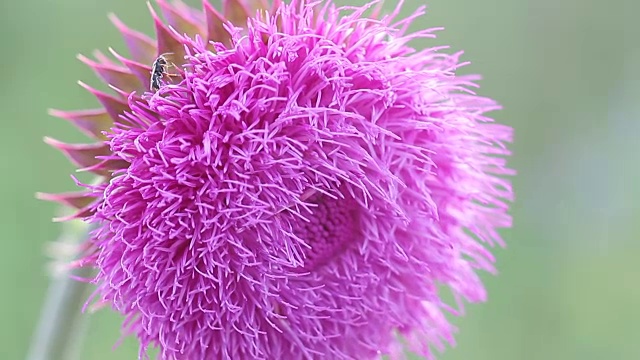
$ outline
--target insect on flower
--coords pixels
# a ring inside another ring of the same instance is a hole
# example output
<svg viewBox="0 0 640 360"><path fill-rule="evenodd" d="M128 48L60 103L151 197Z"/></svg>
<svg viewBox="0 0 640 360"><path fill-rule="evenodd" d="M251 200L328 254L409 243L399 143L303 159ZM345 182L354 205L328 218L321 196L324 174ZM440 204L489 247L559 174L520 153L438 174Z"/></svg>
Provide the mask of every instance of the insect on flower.
<svg viewBox="0 0 640 360"><path fill-rule="evenodd" d="M435 37L436 27L410 32L409 24L424 25L424 5L403 19L400 0L395 9L383 10L380 0L361 6L340 7L331 0L220 0L221 11L214 10L211 0L202 0L202 9L189 8L183 0L156 0L162 15L150 8L157 37L155 42L113 18L129 49L131 59L114 55L120 63L104 58L87 63L117 91L112 95L87 87L103 106L102 110L55 111L98 141L84 146L48 141L75 163L99 175L99 182L79 185L82 191L40 196L79 209L68 219L81 218L93 228L71 265L94 270L95 295L88 306L110 306L123 316L123 334L139 338L139 359L149 359L148 350L156 346L159 360L188 359L354 359L405 358L405 349L433 360L435 351L455 342L448 314L462 315L465 302L485 302L487 294L477 271L495 271L490 246L503 243L498 230L512 225L508 209L513 196L507 163L513 128L494 122L487 114L501 108L494 100L474 94L476 75L456 73L465 62L458 51L449 55L441 46L420 49L409 46L410 41ZM440 296L449 287L453 306Z"/></svg>
<svg viewBox="0 0 640 360"><path fill-rule="evenodd" d="M171 66L175 67L175 65L169 62L166 56L173 53L164 53L159 55L153 63L152 66L150 82L150 90L155 91L159 90L161 83L160 83L162 79L165 75L170 76L175 76L175 75L167 73L167 69Z"/></svg>

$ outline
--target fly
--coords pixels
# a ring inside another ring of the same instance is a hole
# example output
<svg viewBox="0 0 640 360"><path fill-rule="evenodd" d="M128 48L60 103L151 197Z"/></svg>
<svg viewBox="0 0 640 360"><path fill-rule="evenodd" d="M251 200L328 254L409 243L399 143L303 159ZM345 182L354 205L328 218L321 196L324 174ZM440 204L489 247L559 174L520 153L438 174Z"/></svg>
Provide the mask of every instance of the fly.
<svg viewBox="0 0 640 360"><path fill-rule="evenodd" d="M155 91L159 90L160 86L161 86L161 82L165 75L171 76L171 74L168 74L167 71L170 65L170 64L165 56L172 53L165 53L160 55L159 55L153 63L152 66L150 81L150 90Z"/></svg>

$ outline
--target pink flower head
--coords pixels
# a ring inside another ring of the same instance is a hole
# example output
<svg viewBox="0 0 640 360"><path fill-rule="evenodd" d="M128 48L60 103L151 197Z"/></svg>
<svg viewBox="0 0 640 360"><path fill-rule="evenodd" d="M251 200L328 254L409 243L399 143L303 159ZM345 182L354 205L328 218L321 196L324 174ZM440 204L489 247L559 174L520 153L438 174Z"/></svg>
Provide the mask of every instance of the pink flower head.
<svg viewBox="0 0 640 360"><path fill-rule="evenodd" d="M499 108L493 100L473 94L475 76L457 76L461 53L445 54L440 47L418 51L409 46L410 40L433 37L434 29L408 33L410 23L425 12L422 7L409 18L396 20L400 7L387 16L374 6L336 8L331 2L276 4L252 12L236 0L225 2L223 16L205 1L202 13L179 2L157 1L170 27L154 14L158 43L114 20L129 44L133 61L115 53L117 62L99 54L97 62L83 58L115 90L115 96L89 88L103 104L102 110L53 113L72 121L100 141L95 145L69 145L49 140L81 166L104 177L98 184L85 185L82 193L44 196L80 208L78 216L97 226L77 265L95 267L98 303L111 305L126 317L124 331L139 338L143 358L148 347L158 346L160 359L365 359L387 354L401 358L403 340L413 352L432 358L432 349L453 342L453 330L444 312L458 313L441 299L439 284L450 288L458 303L485 301L486 294L475 270L493 271L493 257L485 247L502 243L496 230L512 224L507 211L512 192L504 159L513 132L484 115ZM166 52L169 65L159 76L160 89L149 92L151 65L158 55Z"/></svg>

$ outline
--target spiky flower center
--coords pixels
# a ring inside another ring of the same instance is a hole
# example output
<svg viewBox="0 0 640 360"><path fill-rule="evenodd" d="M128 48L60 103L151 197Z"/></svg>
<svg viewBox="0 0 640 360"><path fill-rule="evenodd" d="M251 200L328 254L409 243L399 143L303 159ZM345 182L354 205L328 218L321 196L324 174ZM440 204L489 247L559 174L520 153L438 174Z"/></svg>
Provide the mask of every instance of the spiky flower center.
<svg viewBox="0 0 640 360"><path fill-rule="evenodd" d="M311 201L316 205L307 221L301 219L293 224L294 233L306 242L309 248L303 251L305 255L304 270L311 271L329 261L352 243L357 243L361 235L358 222L359 216L359 205L351 198L337 199L322 195L315 195Z"/></svg>

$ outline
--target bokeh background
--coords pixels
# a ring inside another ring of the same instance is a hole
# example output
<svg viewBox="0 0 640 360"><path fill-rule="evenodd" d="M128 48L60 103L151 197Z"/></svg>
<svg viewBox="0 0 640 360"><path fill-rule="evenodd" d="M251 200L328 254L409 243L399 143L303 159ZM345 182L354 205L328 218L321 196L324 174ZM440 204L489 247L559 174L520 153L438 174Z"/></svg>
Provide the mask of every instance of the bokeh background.
<svg viewBox="0 0 640 360"><path fill-rule="evenodd" d="M453 50L466 50L465 60L473 62L465 71L483 74L480 93L498 99L506 109L494 114L496 119L516 127L512 165L520 172L514 183L518 199L513 207L514 229L503 232L509 247L497 250L499 277L485 276L490 298L486 304L468 306L466 318L454 322L460 327L457 346L438 357L445 360L578 359L640 359L640 240L640 167L637 160L640 144L640 28L637 22L640 2L631 0L430 0L428 16L418 27L446 26L446 30L427 45L451 44ZM152 24L143 0L62 0L54 1L2 1L0 5L0 107L1 201L2 245L0 255L0 359L24 359L47 290L45 244L57 237L61 226L49 222L55 211L54 205L34 200L35 191L51 192L75 189L68 175L74 170L64 157L40 141L45 134L69 141L84 141L83 137L64 121L47 116L46 108L75 109L95 106L97 101L75 83L79 79L94 85L99 83L90 70L75 59L77 53L90 55L94 49L106 50L110 46L126 54L126 47L105 15L112 11L129 24L152 35ZM119 317L106 310L91 316L82 360L136 359L137 345L131 338L112 351L119 334ZM406 11L420 5L414 0L407 0Z"/></svg>

